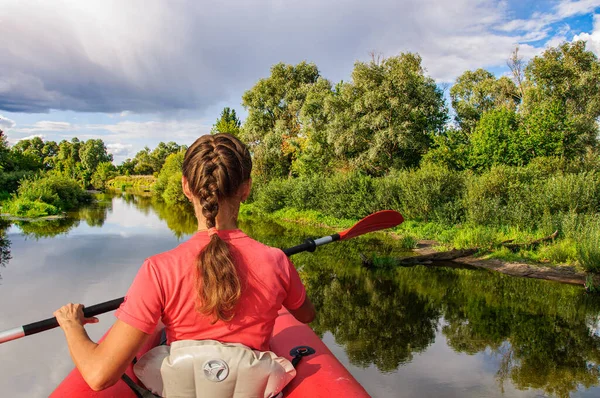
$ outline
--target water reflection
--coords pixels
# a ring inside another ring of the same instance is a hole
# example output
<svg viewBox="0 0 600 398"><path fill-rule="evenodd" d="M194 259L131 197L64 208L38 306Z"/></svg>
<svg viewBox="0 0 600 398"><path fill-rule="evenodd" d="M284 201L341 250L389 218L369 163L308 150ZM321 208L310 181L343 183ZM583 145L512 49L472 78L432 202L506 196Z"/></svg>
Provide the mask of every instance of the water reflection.
<svg viewBox="0 0 600 398"><path fill-rule="evenodd" d="M10 222L7 221L0 218L0 267L5 267L8 263L11 258L11 254L10 249L11 242L6 235L6 231L10 226Z"/></svg>
<svg viewBox="0 0 600 398"><path fill-rule="evenodd" d="M405 396L443 395L478 396L486 388L486 395L497 396L504 394L524 396L541 393L558 396L597 394L600 374L600 338L591 330L599 325L600 301L584 294L581 288L544 281L515 278L479 270L416 267L381 271L366 270L360 266L360 254L401 255L400 250L392 241L376 235L330 245L315 252L296 255L293 259L319 312L312 328L327 341L331 339L344 349L341 355L369 391L377 391L377 383L388 383L387 392L378 396L398 396L398 390L407 384L405 375L416 371L423 382L413 394L403 389ZM41 238L67 234L86 225L95 231L95 236L81 238L81 250L75 254L72 241L61 252L60 261L75 263L84 257L91 268L76 268L77 279L93 284L98 280L109 279L126 264L139 264L144 257L169 248L196 230L196 222L190 207L172 208L150 196L124 194L100 196L96 206L77 212L68 219L42 223L17 223L25 235ZM240 227L251 236L269 245L285 248L300 243L306 238L327 235L330 230L300 226L296 224L266 222L251 214L240 219ZM163 225L150 238L132 234L127 242L114 236L116 230L121 232L133 223L138 234L149 226L140 226L140 219L151 219ZM446 360L450 366L463 370L450 377L444 374L431 375L430 370ZM134 265L120 281L121 285L113 297L122 294L135 272ZM360 377L377 370L377 382ZM477 372L489 376L491 380L471 377ZM113 298L112 291L110 297L93 297L92 302ZM436 383L443 386L442 394L432 387ZM50 261L52 252L39 254ZM110 275L102 268L110 266ZM17 240L23 248L28 243ZM421 367L424 361L428 364L423 371ZM466 362L466 357L479 359Z"/></svg>

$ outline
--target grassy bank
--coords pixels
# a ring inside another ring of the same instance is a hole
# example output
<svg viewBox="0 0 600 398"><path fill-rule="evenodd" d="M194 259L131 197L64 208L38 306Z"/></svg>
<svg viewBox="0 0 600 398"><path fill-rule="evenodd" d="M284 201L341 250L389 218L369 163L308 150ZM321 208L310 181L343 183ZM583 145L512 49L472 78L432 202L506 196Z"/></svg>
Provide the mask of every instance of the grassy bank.
<svg viewBox="0 0 600 398"><path fill-rule="evenodd" d="M108 189L119 190L123 190L130 189L142 191L150 191L153 187L156 182L156 178L154 176L146 175L135 175L133 176L118 176L106 182L105 187Z"/></svg>
<svg viewBox="0 0 600 398"><path fill-rule="evenodd" d="M571 165L550 159L523 167L499 166L480 174L467 171L453 171L437 165L425 165L419 169L396 172L383 177L375 178L358 174L341 174L326 178L318 177L275 180L255 187L252 198L252 207L247 210L270 217L278 217L316 224L344 226L377 210L392 209L400 211L407 221L396 230L401 239L401 244L407 248L415 245L418 240L435 240L443 248L484 248L490 257L513 261L528 261L552 264L576 264L586 270L594 272L600 271L600 175L594 165ZM526 243L549 235L558 230L557 238L533 248L525 246L516 252L501 247L501 242Z"/></svg>

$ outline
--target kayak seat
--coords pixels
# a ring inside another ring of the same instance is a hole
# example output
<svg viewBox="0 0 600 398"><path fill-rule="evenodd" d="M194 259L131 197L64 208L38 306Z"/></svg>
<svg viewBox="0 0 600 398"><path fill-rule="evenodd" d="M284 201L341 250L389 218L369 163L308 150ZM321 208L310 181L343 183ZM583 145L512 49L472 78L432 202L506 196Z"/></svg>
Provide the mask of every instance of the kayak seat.
<svg viewBox="0 0 600 398"><path fill-rule="evenodd" d="M269 351L262 352L237 343L223 343L212 340L182 340L173 342L171 346L157 346L141 357L134 366L134 373L152 395L142 395L143 398L160 396L168 398L225 397L239 398L244 397L269 398L277 397L297 373L292 362ZM308 354L308 350L301 349L300 357Z"/></svg>

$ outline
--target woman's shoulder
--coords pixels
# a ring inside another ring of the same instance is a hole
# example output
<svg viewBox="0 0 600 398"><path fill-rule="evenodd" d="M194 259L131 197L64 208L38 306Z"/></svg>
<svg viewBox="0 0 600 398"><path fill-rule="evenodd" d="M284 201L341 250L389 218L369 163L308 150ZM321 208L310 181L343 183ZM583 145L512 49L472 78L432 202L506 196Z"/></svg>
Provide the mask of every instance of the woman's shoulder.
<svg viewBox="0 0 600 398"><path fill-rule="evenodd" d="M254 257L265 257L272 260L276 260L281 261L287 259L287 257L284 252L280 249L275 247L269 246L250 237L246 237L243 245L239 245L240 250Z"/></svg>

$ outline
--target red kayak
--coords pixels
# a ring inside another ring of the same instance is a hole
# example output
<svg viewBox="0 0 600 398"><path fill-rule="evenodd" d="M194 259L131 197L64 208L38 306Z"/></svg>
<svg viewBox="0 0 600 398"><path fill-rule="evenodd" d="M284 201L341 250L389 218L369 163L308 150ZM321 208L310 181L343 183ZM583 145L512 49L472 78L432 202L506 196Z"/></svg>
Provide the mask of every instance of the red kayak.
<svg viewBox="0 0 600 398"><path fill-rule="evenodd" d="M290 352L296 346L309 346L315 350L314 354L303 357L296 367L297 375L286 387L283 392L285 397L369 397L366 391L337 359L313 331L310 327L299 322L287 311L282 311L276 321L271 342L271 350L280 356L292 359ZM63 381L50 396L51 398L70 397L119 398L137 397L134 393L122 380L106 390L94 393L89 387L75 368ZM138 358L159 343L160 331L157 331L139 353ZM130 365L126 372L134 381L138 382L133 372L133 365Z"/></svg>

